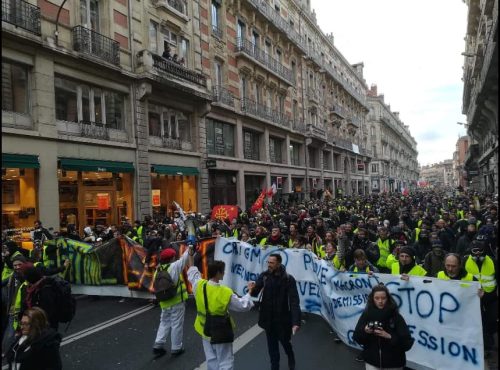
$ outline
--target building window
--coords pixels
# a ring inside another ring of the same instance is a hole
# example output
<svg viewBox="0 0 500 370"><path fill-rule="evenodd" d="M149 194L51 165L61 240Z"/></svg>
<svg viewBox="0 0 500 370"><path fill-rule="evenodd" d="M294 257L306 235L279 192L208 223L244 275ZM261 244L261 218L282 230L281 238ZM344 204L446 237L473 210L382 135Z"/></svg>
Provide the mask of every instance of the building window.
<svg viewBox="0 0 500 370"><path fill-rule="evenodd" d="M247 97L247 81L245 76L240 76L240 96L242 100L246 99Z"/></svg>
<svg viewBox="0 0 500 370"><path fill-rule="evenodd" d="M323 151L323 169L327 170L331 170L331 153L327 151Z"/></svg>
<svg viewBox="0 0 500 370"><path fill-rule="evenodd" d="M312 168L318 168L318 150L314 148L309 148L309 167Z"/></svg>
<svg viewBox="0 0 500 370"><path fill-rule="evenodd" d="M188 67L190 63L188 62L190 61L189 54L189 48L190 48L188 39L182 38L181 37L178 53L178 58L184 66Z"/></svg>
<svg viewBox="0 0 500 370"><path fill-rule="evenodd" d="M292 61L291 63L292 77L292 81L295 85L296 82L296 79L297 69L295 61Z"/></svg>
<svg viewBox="0 0 500 370"><path fill-rule="evenodd" d="M71 122L78 122L82 121L89 122L98 123L114 129L123 130L124 126L125 96L121 93L103 89L78 83L60 76L56 76L54 80L55 84L56 119Z"/></svg>
<svg viewBox="0 0 500 370"><path fill-rule="evenodd" d="M257 133L249 131L245 131L243 132L244 138L244 158L247 159L255 160L259 160L260 157L259 152L259 143L260 135Z"/></svg>
<svg viewBox="0 0 500 370"><path fill-rule="evenodd" d="M29 89L28 76L29 76L27 67L2 61L2 110L25 114L28 114L29 110Z"/></svg>
<svg viewBox="0 0 500 370"><path fill-rule="evenodd" d="M245 23L240 20L238 20L237 27L237 39L241 40L246 38L246 27Z"/></svg>
<svg viewBox="0 0 500 370"><path fill-rule="evenodd" d="M158 44L157 40L158 34L158 25L155 21L150 21L149 28L149 50L153 53L158 53Z"/></svg>
<svg viewBox="0 0 500 370"><path fill-rule="evenodd" d="M207 120L207 150L209 154L221 155L225 156L234 157L234 126L232 125L217 121Z"/></svg>
<svg viewBox="0 0 500 370"><path fill-rule="evenodd" d="M278 95L278 110L280 114L284 115L285 111L285 96L283 95Z"/></svg>
<svg viewBox="0 0 500 370"><path fill-rule="evenodd" d="M283 163L282 153L283 145L283 140L275 138L270 138L269 140L270 160L271 162L276 163Z"/></svg>
<svg viewBox="0 0 500 370"><path fill-rule="evenodd" d="M300 144L291 142L289 146L290 156L291 164L297 166L301 165L300 164Z"/></svg>
<svg viewBox="0 0 500 370"><path fill-rule="evenodd" d="M80 8L81 24L85 27L94 31L99 32L100 28L99 23L99 4L98 0L80 0Z"/></svg>
<svg viewBox="0 0 500 370"><path fill-rule="evenodd" d="M216 86L222 87L222 66L220 62L216 60L214 62L214 67Z"/></svg>
<svg viewBox="0 0 500 370"><path fill-rule="evenodd" d="M211 5L211 15L212 33L220 37L222 36L220 21L221 1L219 0L212 0Z"/></svg>
<svg viewBox="0 0 500 370"><path fill-rule="evenodd" d="M293 100L293 106L292 104L293 114L293 119L295 123L298 123L299 118L298 113L298 104L297 100Z"/></svg>
<svg viewBox="0 0 500 370"><path fill-rule="evenodd" d="M150 104L148 113L149 123L149 135L152 136L161 137L167 139L179 140L185 142L191 142L191 124L188 115L180 111L170 108Z"/></svg>

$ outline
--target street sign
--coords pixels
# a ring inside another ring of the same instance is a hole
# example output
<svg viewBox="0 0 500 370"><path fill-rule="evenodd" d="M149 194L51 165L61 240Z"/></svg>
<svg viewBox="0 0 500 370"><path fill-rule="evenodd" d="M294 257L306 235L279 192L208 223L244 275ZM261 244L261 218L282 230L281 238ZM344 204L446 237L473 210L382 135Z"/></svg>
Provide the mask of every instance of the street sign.
<svg viewBox="0 0 500 370"><path fill-rule="evenodd" d="M209 168L213 168L217 166L216 160L214 159L210 159L206 160L206 167Z"/></svg>

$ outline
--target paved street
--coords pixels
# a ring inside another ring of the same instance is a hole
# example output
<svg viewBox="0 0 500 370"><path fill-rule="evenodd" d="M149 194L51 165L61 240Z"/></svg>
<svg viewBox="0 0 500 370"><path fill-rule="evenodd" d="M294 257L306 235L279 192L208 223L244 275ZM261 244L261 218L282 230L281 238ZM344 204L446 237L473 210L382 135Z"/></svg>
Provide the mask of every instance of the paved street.
<svg viewBox="0 0 500 370"><path fill-rule="evenodd" d="M87 296L81 296L78 300L77 314L64 337L61 349L64 369L129 369L133 370L148 369L165 369L188 370L199 368L205 361L200 337L192 327L195 316L195 306L192 298L188 300L185 324L185 332L184 337L186 353L178 358L171 358L169 354L154 361L151 351L160 315L160 308L151 306L148 301L140 299L127 299L122 303L118 297L105 297L95 300ZM293 342L297 360L297 369L329 369L334 367L341 369L364 369L364 364L354 361L357 351L334 341L330 329L319 316L305 314L305 323L299 333L293 338ZM236 340L235 368L239 370L267 369L269 365L265 336L256 325L258 314L253 310L249 313L233 313L237 324L236 337L240 337L244 333L243 338ZM282 369L286 368L286 357L282 351ZM251 340L241 348L241 339ZM65 327L61 327L60 332L64 331ZM256 332L260 334L253 338ZM114 321L108 320L119 317Z"/></svg>

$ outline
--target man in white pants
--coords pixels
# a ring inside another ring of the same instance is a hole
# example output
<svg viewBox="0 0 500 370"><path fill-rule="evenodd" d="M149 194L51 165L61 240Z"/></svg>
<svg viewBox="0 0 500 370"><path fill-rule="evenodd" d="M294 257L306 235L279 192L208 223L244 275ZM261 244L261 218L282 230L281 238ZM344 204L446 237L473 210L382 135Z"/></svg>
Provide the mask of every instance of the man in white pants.
<svg viewBox="0 0 500 370"><path fill-rule="evenodd" d="M182 272L189 260L188 255L188 250L186 250L179 260L174 262L176 255L176 251L171 248L165 248L160 254L160 264L159 269L167 270L177 287L177 291L175 296L167 300L158 302L162 310L160 319L160 323L153 349L153 354L157 357L165 355L166 351L164 347L167 337L171 332L171 356L178 356L184 353L183 342L183 328L185 312L185 305L188 295Z"/></svg>
<svg viewBox="0 0 500 370"><path fill-rule="evenodd" d="M214 261L208 264L208 281L201 278L201 275L197 267L193 265L193 257L190 256L190 267L188 271L188 279L192 285L198 313L194 325L196 330L201 336L207 364L207 370L232 370L234 365L233 343L223 343L213 344L209 342L211 338L204 335L203 330L205 319L205 303L203 289L205 284L209 303L209 307L210 313L220 315L225 313L229 310L241 312L249 311L254 305L248 293L241 298L234 294L230 288L220 284L220 280L223 280L225 265L223 261Z"/></svg>

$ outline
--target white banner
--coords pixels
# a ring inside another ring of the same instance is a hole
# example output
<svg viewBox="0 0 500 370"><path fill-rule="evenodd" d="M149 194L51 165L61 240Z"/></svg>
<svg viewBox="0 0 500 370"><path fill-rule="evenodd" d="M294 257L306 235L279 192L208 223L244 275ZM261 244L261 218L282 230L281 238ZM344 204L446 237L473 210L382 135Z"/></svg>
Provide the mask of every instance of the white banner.
<svg viewBox="0 0 500 370"><path fill-rule="evenodd" d="M451 369L476 370L484 368L482 328L479 299L477 292L480 284L476 282L446 281L433 278L410 277L410 281L402 281L399 276L387 274L356 274L335 270L331 264L318 258L308 250L286 249L271 247L264 250L234 239L221 238L217 241L214 258L225 262L226 268L223 284L231 287L238 295L246 294L246 283L251 280L255 281L260 273L267 269L267 259L270 254L276 252L280 253L287 271L295 277L300 298L302 311L321 315L337 333L344 343L357 348L361 348L352 338L354 329L373 286L381 282L386 285L398 304L400 312L405 319L415 339L412 349L407 352L408 365L415 369Z"/></svg>

